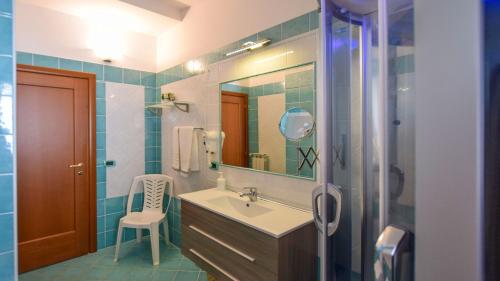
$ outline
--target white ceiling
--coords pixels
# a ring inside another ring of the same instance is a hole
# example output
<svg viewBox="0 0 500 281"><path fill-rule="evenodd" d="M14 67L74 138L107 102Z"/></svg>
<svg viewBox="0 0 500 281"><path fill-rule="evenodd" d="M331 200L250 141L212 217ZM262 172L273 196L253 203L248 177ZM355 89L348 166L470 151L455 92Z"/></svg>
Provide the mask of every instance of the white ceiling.
<svg viewBox="0 0 500 281"><path fill-rule="evenodd" d="M124 29L154 36L160 35L182 20L190 7L201 0L145 0L141 1L137 0L35 0L16 0L18 1L42 7L78 17L88 21L92 24L115 25L119 26Z"/></svg>

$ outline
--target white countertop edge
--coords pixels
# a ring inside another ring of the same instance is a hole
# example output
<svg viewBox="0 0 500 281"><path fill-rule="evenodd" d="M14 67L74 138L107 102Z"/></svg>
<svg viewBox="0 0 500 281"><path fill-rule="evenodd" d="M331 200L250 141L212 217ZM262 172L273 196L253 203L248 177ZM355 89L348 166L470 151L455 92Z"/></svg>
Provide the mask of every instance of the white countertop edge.
<svg viewBox="0 0 500 281"><path fill-rule="evenodd" d="M184 198L183 194L177 196L188 202L204 209L212 212L222 216L226 218L237 222L254 229L258 231L262 232L275 238L280 238L314 221L312 218L287 230L278 233L274 233L267 230L263 228L253 225L242 220L228 215L221 212L213 209L200 203L193 200L187 199L189 198ZM297 210L300 211L305 212L307 211ZM181 207L182 209L182 202ZM190 193L185 193L188 194Z"/></svg>

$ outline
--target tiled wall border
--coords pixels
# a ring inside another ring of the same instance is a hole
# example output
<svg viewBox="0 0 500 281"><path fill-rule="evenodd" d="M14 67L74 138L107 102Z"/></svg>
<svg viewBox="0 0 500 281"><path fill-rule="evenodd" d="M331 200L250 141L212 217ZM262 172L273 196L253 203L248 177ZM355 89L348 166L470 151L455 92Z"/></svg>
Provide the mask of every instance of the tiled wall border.
<svg viewBox="0 0 500 281"><path fill-rule="evenodd" d="M17 271L16 268L17 260L16 249L17 245L16 232L16 194L15 180L16 176L15 165L15 130L14 126L15 118L15 101L13 43L13 2L10 0L0 1L0 112L1 117L0 122L0 228L2 231L0 233L0 280L4 280L8 281L15 280Z"/></svg>
<svg viewBox="0 0 500 281"><path fill-rule="evenodd" d="M285 22L269 28L236 41L226 45L211 52L196 58L191 58L202 63L202 65L207 65L219 62L228 58L224 55L229 52L237 49L244 43L250 41L255 41L264 38L272 39L271 45L275 44L279 42L302 34L317 29L319 25L319 13L315 10ZM189 78L196 75L190 72L187 68L187 61L164 70L157 73L157 87L166 84Z"/></svg>

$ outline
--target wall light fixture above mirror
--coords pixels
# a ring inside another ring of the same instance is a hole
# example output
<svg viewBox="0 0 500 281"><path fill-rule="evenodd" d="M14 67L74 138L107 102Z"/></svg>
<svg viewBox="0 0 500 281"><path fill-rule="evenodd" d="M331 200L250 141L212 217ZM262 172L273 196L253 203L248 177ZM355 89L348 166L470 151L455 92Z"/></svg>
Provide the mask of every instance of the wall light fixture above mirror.
<svg viewBox="0 0 500 281"><path fill-rule="evenodd" d="M311 63L227 82L220 84L220 105L221 129L226 136L220 161L223 165L309 179L314 180L316 172L315 166L301 165L304 161L304 155L300 151L307 151L311 148L316 152L315 111L316 90L315 85L315 63ZM301 118L295 118L297 114L290 114L300 112ZM314 155L310 154L310 162L314 161ZM290 137L284 136L290 133Z"/></svg>

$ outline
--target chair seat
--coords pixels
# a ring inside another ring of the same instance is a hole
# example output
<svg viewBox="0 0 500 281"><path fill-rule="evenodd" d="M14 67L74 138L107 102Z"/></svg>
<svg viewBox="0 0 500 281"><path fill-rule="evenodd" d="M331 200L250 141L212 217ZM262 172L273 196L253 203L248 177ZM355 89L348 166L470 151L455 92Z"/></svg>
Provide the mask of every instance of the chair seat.
<svg viewBox="0 0 500 281"><path fill-rule="evenodd" d="M143 211L144 212L132 212L121 218L122 223L126 226L131 226L129 227L137 226L141 227L142 226L148 226L153 223L158 223L164 219L165 218L165 214L164 213Z"/></svg>

